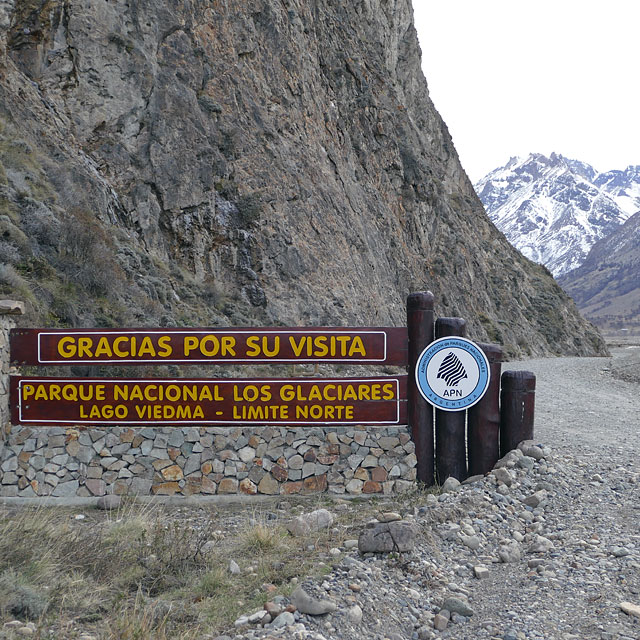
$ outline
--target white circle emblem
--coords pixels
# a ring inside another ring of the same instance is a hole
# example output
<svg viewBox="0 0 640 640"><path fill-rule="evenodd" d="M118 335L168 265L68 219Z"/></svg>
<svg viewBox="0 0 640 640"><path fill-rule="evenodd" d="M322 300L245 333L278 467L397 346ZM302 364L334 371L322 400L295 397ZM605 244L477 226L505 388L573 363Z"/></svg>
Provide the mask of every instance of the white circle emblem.
<svg viewBox="0 0 640 640"><path fill-rule="evenodd" d="M490 372L488 359L482 350L474 343L466 338L454 337L445 337L437 340L426 347L418 359L415 373L417 386L421 394L429 403L444 411L458 411L474 406L484 395L490 383Z"/></svg>

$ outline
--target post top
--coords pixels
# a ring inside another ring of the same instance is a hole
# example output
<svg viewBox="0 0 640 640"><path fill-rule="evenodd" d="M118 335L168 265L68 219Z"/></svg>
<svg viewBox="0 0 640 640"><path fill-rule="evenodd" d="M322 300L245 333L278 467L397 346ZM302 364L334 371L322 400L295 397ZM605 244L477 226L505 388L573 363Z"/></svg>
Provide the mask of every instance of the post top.
<svg viewBox="0 0 640 640"><path fill-rule="evenodd" d="M502 360L503 350L501 345L493 343L477 343L478 345L483 351L491 363L492 362L499 362Z"/></svg>
<svg viewBox="0 0 640 640"><path fill-rule="evenodd" d="M407 298L407 311L426 310L433 310L434 306L434 296L432 292L428 291L424 291L420 292L415 292L410 294Z"/></svg>
<svg viewBox="0 0 640 640"><path fill-rule="evenodd" d="M517 371L509 370L502 373L501 379L503 388L507 388L513 390L534 391L536 384L536 377L534 373L530 371Z"/></svg>
<svg viewBox="0 0 640 640"><path fill-rule="evenodd" d="M25 306L24 302L12 300L2 299L0 301L0 315L23 315L25 312Z"/></svg>

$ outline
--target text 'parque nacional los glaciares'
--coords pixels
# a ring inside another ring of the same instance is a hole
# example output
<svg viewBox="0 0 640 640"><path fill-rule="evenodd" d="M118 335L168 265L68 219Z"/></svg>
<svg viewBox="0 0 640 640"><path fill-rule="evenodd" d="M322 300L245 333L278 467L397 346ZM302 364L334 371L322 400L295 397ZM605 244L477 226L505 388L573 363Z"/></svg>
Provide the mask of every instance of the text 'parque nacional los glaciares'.
<svg viewBox="0 0 640 640"><path fill-rule="evenodd" d="M406 376L374 378L330 379L233 379L210 380L33 378L13 376L11 380L11 396L17 400L12 407L13 424L74 425L108 424L129 425L162 424L179 425L195 423L202 425L245 424L406 424Z"/></svg>
<svg viewBox="0 0 640 640"><path fill-rule="evenodd" d="M11 331L11 350L15 364L26 365L59 364L143 364L147 363L168 364L225 363L306 363L321 362L402 365L406 364L406 330L393 328L340 329L319 327L303 329L182 329L57 330L19 329Z"/></svg>

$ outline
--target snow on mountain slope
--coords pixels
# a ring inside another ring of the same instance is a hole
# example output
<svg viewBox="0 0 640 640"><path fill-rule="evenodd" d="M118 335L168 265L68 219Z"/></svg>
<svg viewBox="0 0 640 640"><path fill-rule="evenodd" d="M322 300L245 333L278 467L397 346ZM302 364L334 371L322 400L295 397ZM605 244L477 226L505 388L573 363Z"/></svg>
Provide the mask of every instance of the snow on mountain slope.
<svg viewBox="0 0 640 640"><path fill-rule="evenodd" d="M552 153L550 157L539 154L531 154L525 158L512 157L507 164L491 172L474 186L494 224L505 234L509 241L527 257L546 266L557 277L580 266L594 244L612 233L640 208L640 166L630 166L626 170L599 173L588 164Z"/></svg>

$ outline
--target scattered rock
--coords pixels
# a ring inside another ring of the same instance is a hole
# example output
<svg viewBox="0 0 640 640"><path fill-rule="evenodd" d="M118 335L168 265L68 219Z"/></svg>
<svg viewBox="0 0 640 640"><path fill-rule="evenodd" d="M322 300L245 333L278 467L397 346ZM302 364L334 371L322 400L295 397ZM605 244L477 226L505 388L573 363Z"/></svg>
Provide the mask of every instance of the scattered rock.
<svg viewBox="0 0 640 640"><path fill-rule="evenodd" d="M619 606L622 611L628 615L640 618L640 605L629 602L622 602Z"/></svg>
<svg viewBox="0 0 640 640"><path fill-rule="evenodd" d="M476 578L480 579L484 579L488 577L489 575L489 569L486 567L482 565L476 565L478 566L474 566L474 574Z"/></svg>
<svg viewBox="0 0 640 640"><path fill-rule="evenodd" d="M521 558L521 551L519 545L516 541L512 541L501 546L498 551L498 555L502 563L511 563L518 562Z"/></svg>
<svg viewBox="0 0 640 640"><path fill-rule="evenodd" d="M447 493L456 491L460 487L461 483L457 479L453 477L448 477L442 485L441 490L442 493Z"/></svg>
<svg viewBox="0 0 640 640"><path fill-rule="evenodd" d="M305 591L299 585L293 592L290 597L291 603L302 613L317 616L336 611L337 605L332 601L325 599L314 598Z"/></svg>
<svg viewBox="0 0 640 640"><path fill-rule="evenodd" d="M447 609L443 609L434 617L433 624L435 629L439 631L445 630L447 626L450 619L450 613Z"/></svg>
<svg viewBox="0 0 640 640"><path fill-rule="evenodd" d="M285 611L277 616L268 626L273 629L277 629L290 626L295 624L295 618L292 612Z"/></svg>
<svg viewBox="0 0 640 640"><path fill-rule="evenodd" d="M402 516L398 513L394 512L385 512L378 514L377 519L379 522L384 523L392 522L402 520Z"/></svg>
<svg viewBox="0 0 640 640"><path fill-rule="evenodd" d="M457 596L450 596L445 599L442 608L447 610L453 614L454 613L467 617L473 616L474 612L473 610L465 600Z"/></svg>
<svg viewBox="0 0 640 640"><path fill-rule="evenodd" d="M365 529L359 536L358 545L360 553L370 553L407 552L412 550L415 543L416 531L413 525L405 521L397 521L395 522L383 523L377 524L370 528Z"/></svg>
<svg viewBox="0 0 640 640"><path fill-rule="evenodd" d="M528 496L522 500L524 504L533 508L537 507L546 499L547 493L545 490L540 490Z"/></svg>
<svg viewBox="0 0 640 640"><path fill-rule="evenodd" d="M360 606L356 604L349 609L347 613L350 622L354 625L360 625L362 621L363 616L363 612Z"/></svg>
<svg viewBox="0 0 640 640"><path fill-rule="evenodd" d="M327 528L333 523L334 517L332 513L325 509L319 509L309 513L301 515L293 519L287 526L288 531L293 535L297 537L307 535L312 532Z"/></svg>

